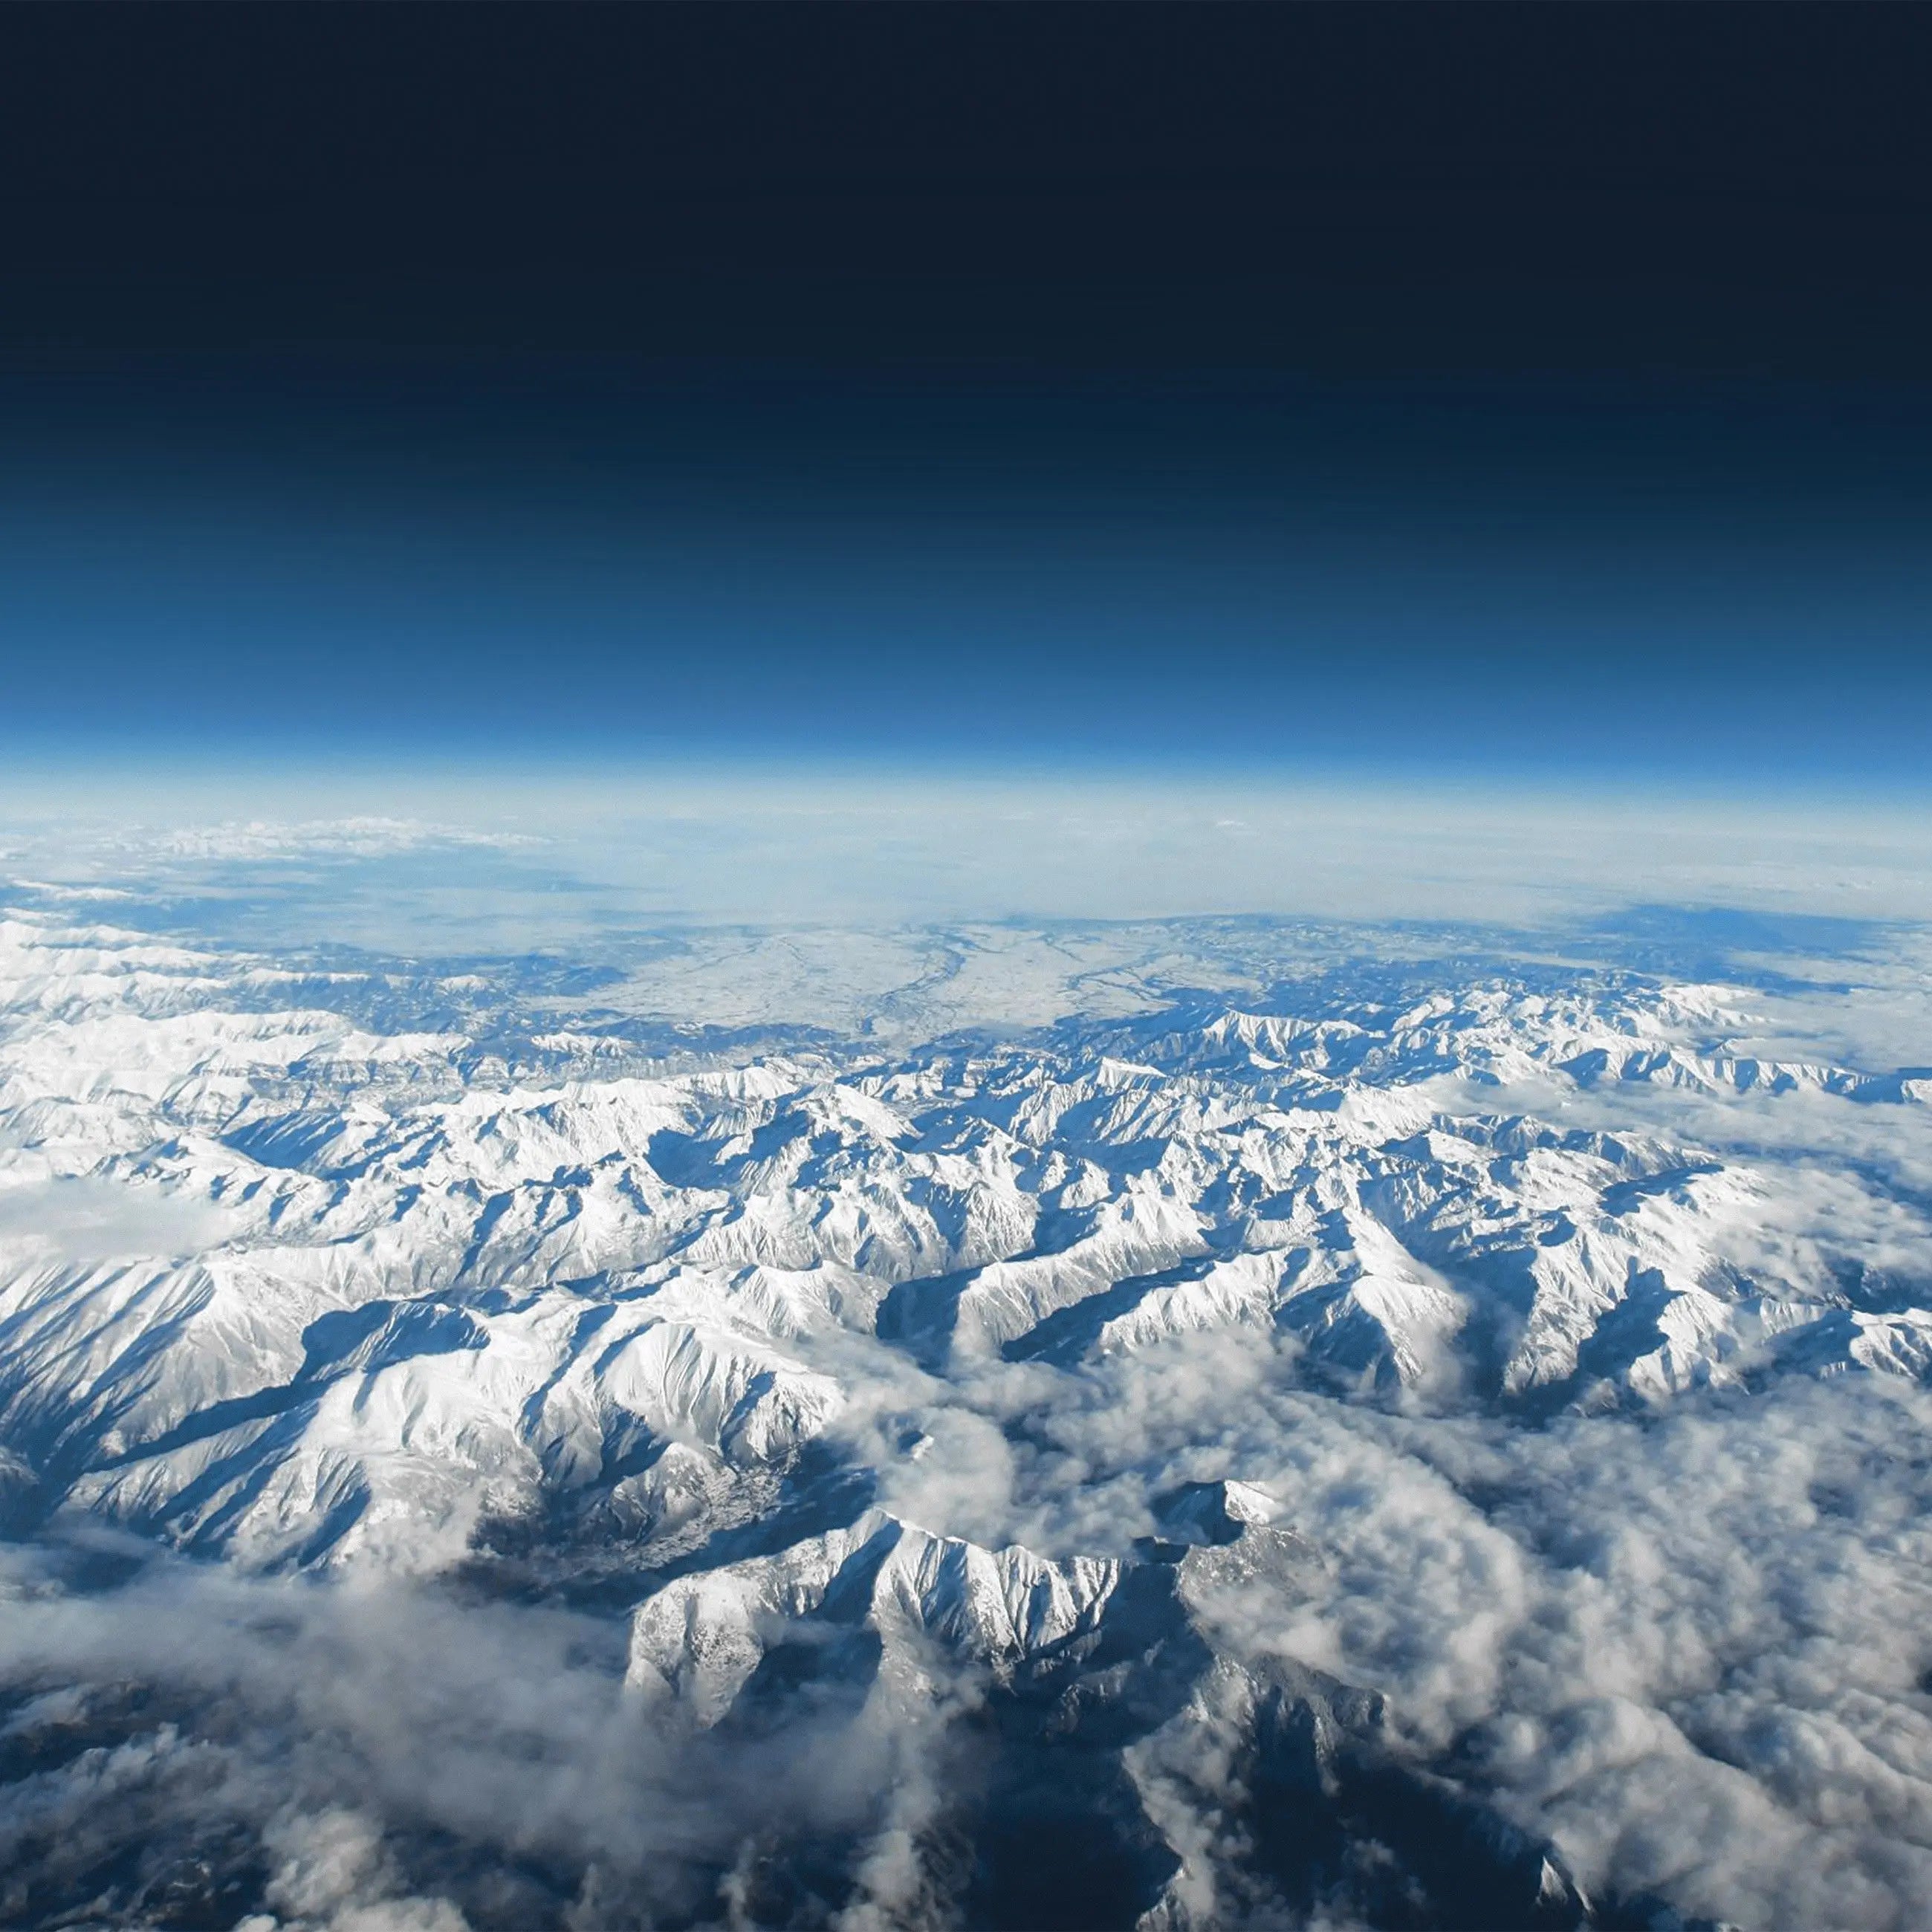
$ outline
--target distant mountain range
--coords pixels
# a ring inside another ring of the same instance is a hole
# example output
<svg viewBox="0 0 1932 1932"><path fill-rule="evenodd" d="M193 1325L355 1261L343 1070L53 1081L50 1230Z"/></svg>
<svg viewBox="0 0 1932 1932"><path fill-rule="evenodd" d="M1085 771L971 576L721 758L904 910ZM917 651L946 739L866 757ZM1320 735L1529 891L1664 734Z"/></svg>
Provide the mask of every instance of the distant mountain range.
<svg viewBox="0 0 1932 1932"><path fill-rule="evenodd" d="M1900 1389L1932 1382L1932 1197L1910 1161L1843 1140L1841 1116L1923 1148L1932 1073L1757 1046L1749 987L1532 960L1308 959L1262 928L1170 928L1043 1024L960 1027L943 991L874 1023L708 1024L560 982L554 963L291 960L160 939L42 910L0 927L0 1484L14 1538L45 1543L105 1525L244 1574L399 1577L471 1599L558 1606L624 1628L623 1691L699 1758L850 1731L944 1736L950 1773L915 1804L889 1788L858 1822L768 1846L736 1880L738 1922L1088 1925L1691 1924L1669 1893L1582 1869L1531 1810L1408 1734L1394 1692L1295 1642L1297 1609L1335 1568L1322 1517L1232 1414L1255 1389L1370 1418L1428 1461L1430 1442L1538 1439L1563 1426L1644 1432L1682 1406L1754 1402L1821 1380ZM10 1922L210 1923L105 1866L61 1888L25 1862ZM721 1912L712 1894L658 1904L664 1924ZM1078 1443L1054 1436L1063 1404L1085 1418Z"/></svg>

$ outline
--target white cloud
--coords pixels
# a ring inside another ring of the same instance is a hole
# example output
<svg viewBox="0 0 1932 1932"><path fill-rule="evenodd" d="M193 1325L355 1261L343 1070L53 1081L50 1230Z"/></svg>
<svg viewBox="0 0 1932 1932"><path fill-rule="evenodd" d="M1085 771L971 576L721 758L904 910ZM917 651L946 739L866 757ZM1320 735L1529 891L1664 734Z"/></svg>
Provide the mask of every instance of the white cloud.
<svg viewBox="0 0 1932 1932"><path fill-rule="evenodd" d="M220 1244L236 1226L235 1216L213 1202L166 1192L158 1187L90 1176L28 1178L9 1175L0 1179L0 1250L11 1248L74 1262L194 1255Z"/></svg>

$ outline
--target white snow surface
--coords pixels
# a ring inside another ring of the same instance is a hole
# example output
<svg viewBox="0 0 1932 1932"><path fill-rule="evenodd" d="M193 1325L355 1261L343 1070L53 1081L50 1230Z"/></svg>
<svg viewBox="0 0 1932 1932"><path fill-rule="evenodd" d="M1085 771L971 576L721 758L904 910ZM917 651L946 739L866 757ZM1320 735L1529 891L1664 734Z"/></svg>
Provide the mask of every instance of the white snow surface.
<svg viewBox="0 0 1932 1932"><path fill-rule="evenodd" d="M1217 1640L1391 1692L1395 1728L1432 1750L1476 1732L1499 1766L1517 1749L1498 1661L1536 1611L1506 1502L1478 1523L1466 1500L1489 1482L1529 1492L1585 1426L1618 1444L1828 1400L1915 1404L1932 1370L1932 1072L1854 1060L1823 1034L1796 1038L1774 988L1549 956L1430 956L1400 934L1331 957L1319 934L1256 925L710 938L580 986L517 962L276 957L109 925L42 899L0 920L0 1498L32 1528L108 1524L250 1575L512 1578L532 1590L594 1581L628 1621L627 1682L703 1729L722 1720L784 1628L838 1611L878 1636L902 1693L941 1654L997 1680L1023 1660L1079 1651L1150 1538L1188 1546L1184 1586ZM1431 1657L1397 1640L1393 1597L1309 1611L1358 1574L1397 1511L1422 1556L1452 1534L1487 1580ZM1555 1784L1550 1732L1517 1806L1585 1874L1720 1911L1743 1882L1603 1839L1576 1784ZM1897 1869L1844 1922L1903 1923L1932 1890L1932 1710L1902 1690L1892 1699L1888 1798ZM1626 1766L1692 1748L1636 1733L1743 1691L1736 1648L1723 1668L1658 1662L1588 1693L1568 1721L1616 1730ZM1828 1835L1846 1822L1738 1744L1730 1773ZM1343 1444L1411 1472L1352 1516L1332 1502ZM1672 1561L1662 1528L1640 1556L1614 1528L1575 1575ZM1215 1922L1198 1859L1168 1890L1166 1923ZM1779 1903L1767 1882L1753 1923L1800 1923L1814 1892ZM1886 966L1888 1000L1928 982L1909 950ZM758 990L788 961L782 1015ZM751 961L726 998L717 964Z"/></svg>
<svg viewBox="0 0 1932 1932"><path fill-rule="evenodd" d="M0 926L6 1030L0 1105L0 1427L56 1504L257 1562L452 1562L484 1514L517 1517L556 1490L592 1492L640 1524L772 1471L829 1431L847 1446L882 1388L985 1376L1000 1361L1075 1366L1205 1330L1244 1330L1286 1341L1310 1384L1436 1407L1654 1406L1691 1389L1791 1373L1924 1375L1930 1316L1914 1301L1932 1254L1924 1206L1831 1153L1750 1154L1666 1132L1662 1096L1886 1112L1922 1144L1925 1082L1736 1050L1754 1016L1738 988L1574 974L1560 991L1486 974L1397 1006L1383 987L1310 988L1312 1012L1259 1010L1211 994L1008 1041L963 1036L910 1048L815 1040L670 1072L628 1072L590 1036L532 1025L520 1065L482 1054L457 1004L436 1023L382 1030L326 1005L287 967L30 915ZM1604 1096L1642 1095L1625 1131L1606 1130ZM627 1473L647 1444L680 1456Z"/></svg>

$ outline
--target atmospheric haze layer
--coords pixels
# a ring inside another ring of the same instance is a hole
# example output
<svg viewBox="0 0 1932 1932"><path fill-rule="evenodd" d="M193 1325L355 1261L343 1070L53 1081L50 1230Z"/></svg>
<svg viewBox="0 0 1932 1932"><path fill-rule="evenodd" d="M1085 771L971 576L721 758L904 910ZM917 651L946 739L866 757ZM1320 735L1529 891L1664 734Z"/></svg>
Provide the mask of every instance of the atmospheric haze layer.
<svg viewBox="0 0 1932 1932"><path fill-rule="evenodd" d="M717 1927L1909 1927L1932 1912L1932 933L1922 844L1896 817L1551 802L1031 790L735 792L728 782L538 819L506 792L452 796L441 815L184 818L119 803L14 816L0 935L0 1919L13 1924L388 1932Z"/></svg>

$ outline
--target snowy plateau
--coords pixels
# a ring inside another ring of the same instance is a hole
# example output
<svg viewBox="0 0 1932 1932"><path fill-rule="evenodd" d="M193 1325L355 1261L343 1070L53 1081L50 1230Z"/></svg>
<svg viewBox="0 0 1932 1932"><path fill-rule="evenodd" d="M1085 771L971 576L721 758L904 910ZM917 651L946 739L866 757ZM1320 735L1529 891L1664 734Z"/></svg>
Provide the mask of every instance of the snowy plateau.
<svg viewBox="0 0 1932 1932"><path fill-rule="evenodd" d="M140 896L17 888L0 942L0 1924L416 1932L634 1927L1898 1927L1932 1920L1932 951L1923 928L1658 913L1565 934L1233 920L1111 926L660 932L566 955L416 958L225 937Z"/></svg>

